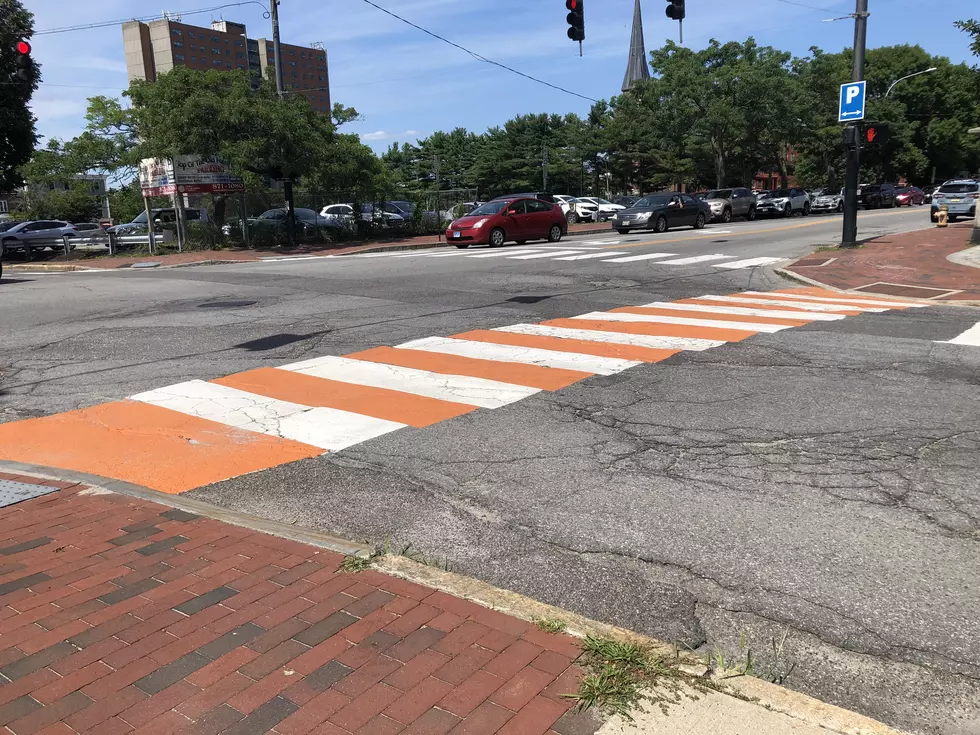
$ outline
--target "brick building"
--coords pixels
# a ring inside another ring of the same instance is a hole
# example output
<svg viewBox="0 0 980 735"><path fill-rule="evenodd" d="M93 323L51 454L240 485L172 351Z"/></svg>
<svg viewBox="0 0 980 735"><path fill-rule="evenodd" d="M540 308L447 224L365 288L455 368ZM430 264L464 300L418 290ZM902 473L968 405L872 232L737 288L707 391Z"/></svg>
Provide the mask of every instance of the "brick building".
<svg viewBox="0 0 980 735"><path fill-rule="evenodd" d="M273 43L269 38L248 38L245 25L228 21L213 21L210 28L194 26L166 17L146 23L135 21L125 22L122 27L127 69L130 81L137 79L153 80L177 66L201 70L215 69L225 71L237 69L249 71L255 78L265 77L268 66L274 66ZM290 93L303 94L318 112L328 115L331 107L326 52L321 48L310 47L281 43L284 88Z"/></svg>

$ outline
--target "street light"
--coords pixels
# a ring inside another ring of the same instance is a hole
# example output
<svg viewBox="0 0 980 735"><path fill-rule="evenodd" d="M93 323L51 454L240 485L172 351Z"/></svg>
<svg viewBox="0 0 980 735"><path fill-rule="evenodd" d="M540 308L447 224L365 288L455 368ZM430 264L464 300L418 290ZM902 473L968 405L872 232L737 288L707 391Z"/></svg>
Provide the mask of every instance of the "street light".
<svg viewBox="0 0 980 735"><path fill-rule="evenodd" d="M911 74L903 77L893 82L886 92L885 97L887 98L891 92L894 87L901 82L910 78L924 74L933 72L937 71L937 67L933 67L928 69Z"/></svg>

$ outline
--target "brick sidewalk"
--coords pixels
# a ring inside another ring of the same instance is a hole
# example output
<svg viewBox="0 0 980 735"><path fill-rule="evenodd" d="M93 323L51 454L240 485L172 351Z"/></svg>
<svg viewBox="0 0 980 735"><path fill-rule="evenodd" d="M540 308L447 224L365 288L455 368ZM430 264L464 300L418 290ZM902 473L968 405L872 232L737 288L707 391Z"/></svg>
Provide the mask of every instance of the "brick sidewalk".
<svg viewBox="0 0 980 735"><path fill-rule="evenodd" d="M0 479L58 488L43 496L0 509L0 725L16 735L96 732L102 735L137 732L141 735L277 733L281 735L443 734L582 735L596 731L594 718L569 711L573 703L559 695L575 691L582 671L572 664L580 649L572 637L545 633L529 623L417 584L369 570L356 574L340 573L341 555L129 497L72 485L0 473Z"/></svg>
<svg viewBox="0 0 980 735"><path fill-rule="evenodd" d="M855 249L840 249L818 252L797 261L785 269L825 285L844 290L860 289L869 293L925 298L937 297L947 301L980 300L980 269L951 262L946 257L970 247L972 223L884 236ZM942 295L949 291L961 291L950 295Z"/></svg>

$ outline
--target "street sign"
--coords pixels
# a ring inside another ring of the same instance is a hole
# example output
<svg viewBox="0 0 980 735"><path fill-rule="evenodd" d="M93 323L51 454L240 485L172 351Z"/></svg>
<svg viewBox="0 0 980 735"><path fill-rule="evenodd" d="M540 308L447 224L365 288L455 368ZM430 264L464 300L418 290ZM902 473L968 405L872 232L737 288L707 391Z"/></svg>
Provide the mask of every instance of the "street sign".
<svg viewBox="0 0 980 735"><path fill-rule="evenodd" d="M839 112L839 122L850 122L864 119L865 115L866 85L865 81L841 84Z"/></svg>

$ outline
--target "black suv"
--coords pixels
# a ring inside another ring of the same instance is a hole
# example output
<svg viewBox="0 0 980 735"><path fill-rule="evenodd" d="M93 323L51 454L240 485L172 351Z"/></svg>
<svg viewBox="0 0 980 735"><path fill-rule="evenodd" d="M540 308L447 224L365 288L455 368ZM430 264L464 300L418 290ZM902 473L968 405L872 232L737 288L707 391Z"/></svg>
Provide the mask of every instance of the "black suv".
<svg viewBox="0 0 980 735"><path fill-rule="evenodd" d="M858 198L858 204L868 210L875 208L892 208L896 206L896 198L897 190L895 186L890 184L881 184L877 185L869 185L865 186L860 190Z"/></svg>

